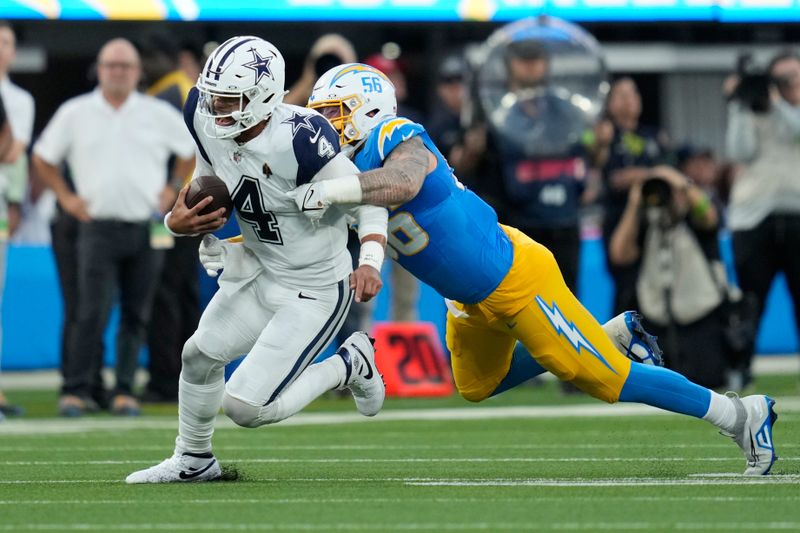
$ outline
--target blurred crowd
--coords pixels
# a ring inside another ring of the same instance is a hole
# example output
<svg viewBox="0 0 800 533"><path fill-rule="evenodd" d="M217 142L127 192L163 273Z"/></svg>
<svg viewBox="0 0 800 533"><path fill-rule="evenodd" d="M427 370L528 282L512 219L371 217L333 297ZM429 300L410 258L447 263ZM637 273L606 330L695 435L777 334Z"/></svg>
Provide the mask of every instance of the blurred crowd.
<svg viewBox="0 0 800 533"><path fill-rule="evenodd" d="M517 227L553 251L569 287L575 292L586 209L602 207L602 234L608 270L615 283L614 313L637 308L664 347L666 364L702 385L740 390L749 384L756 331L769 288L777 272L784 272L800 320L800 144L800 56L790 50L777 55L762 74L741 71L727 79L719 95L728 101L727 153L673 139L656 124L641 123L642 99L634 77L620 76L611 79L601 115L569 146L533 153L479 114L466 112L474 93L469 63L461 52L448 52L434 68L437 103L429 112L407 106L408 88L403 57L378 53L365 55L340 35L325 35L312 45L300 76L291 87L286 102L304 106L318 76L337 64L360 60L384 71L396 86L400 115L424 125L462 181L496 208L500 221ZM172 239L160 222L193 170L194 144L180 117L182 105L204 62L201 51L156 32L134 43L116 38L98 50L96 90L64 102L38 137L33 139L34 97L8 79L16 48L13 27L0 21L0 95L3 105L0 149L0 271L4 270L6 243L50 240L56 258L64 305L59 413L71 417L105 408L118 415L138 415L141 402L177 402L181 346L196 328L201 308L196 238ZM510 44L505 56L507 94L520 95L506 120L522 120L511 129L534 127L545 115L563 123L574 119L548 88L552 61L549 50L533 40ZM391 265L391 320L417 321L418 283L397 265ZM117 339L115 381L110 389L103 380L103 335L114 300L120 302L121 318ZM372 307L357 304L339 336L344 340L352 331L368 328ZM143 391L133 390L139 350L144 343L149 349L149 382ZM719 232L731 232L735 266L733 277L720 259ZM0 393L0 413L14 416L22 413Z"/></svg>

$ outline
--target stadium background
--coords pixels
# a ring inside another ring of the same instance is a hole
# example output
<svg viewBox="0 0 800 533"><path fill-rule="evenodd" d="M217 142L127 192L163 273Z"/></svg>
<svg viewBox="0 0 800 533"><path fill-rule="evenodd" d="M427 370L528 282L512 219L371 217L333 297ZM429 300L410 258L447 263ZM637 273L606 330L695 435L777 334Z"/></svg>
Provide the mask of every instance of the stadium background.
<svg viewBox="0 0 800 533"><path fill-rule="evenodd" d="M223 40L233 34L257 34L274 42L286 57L289 84L298 77L310 45L322 34L337 31L354 42L361 58L378 51L387 42L397 43L402 51L401 60L409 79L410 105L429 110L435 101L434 82L438 61L448 52L483 40L506 21L544 13L579 22L601 42L611 74L631 74L639 85L644 101L642 122L661 125L676 139L709 147L722 154L725 110L720 88L723 78L733 70L737 55L744 50L752 51L759 62L800 37L800 2L796 0L532 0L528 1L384 0L247 1L227 2L216 0L142 0L129 2L94 0L1 0L0 18L12 19L18 38L18 61L11 73L16 83L29 90L36 97L36 136L62 101L92 88L91 66L101 44L119 35L133 40L156 25L181 39L201 43ZM49 248L14 245L10 250L3 316L5 370L57 367L61 315L57 281ZM579 296L601 322L610 316L611 290L596 233L585 232ZM798 353L784 281L777 280L759 336L758 353ZM443 326L443 305L432 290L422 290L420 317ZM376 319L385 319L389 292L383 292L376 308ZM729 250L728 240L723 236L724 249Z"/></svg>

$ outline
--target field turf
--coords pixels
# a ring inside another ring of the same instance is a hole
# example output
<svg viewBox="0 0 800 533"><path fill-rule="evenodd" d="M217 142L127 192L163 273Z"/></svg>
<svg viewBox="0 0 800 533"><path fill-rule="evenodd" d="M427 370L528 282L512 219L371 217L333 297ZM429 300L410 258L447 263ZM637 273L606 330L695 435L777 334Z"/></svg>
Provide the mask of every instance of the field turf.
<svg viewBox="0 0 800 533"><path fill-rule="evenodd" d="M10 396L30 407L27 418L0 424L0 531L385 531L712 530L735 531L800 530L800 396L796 376L763 378L759 387L778 397L779 420L774 435L782 459L775 464L773 477L743 479L744 460L736 446L704 422L625 405L608 407L582 396L562 398L552 382L538 388L522 388L476 407L454 397L442 400L389 400L385 411L374 420L360 421L349 399L325 398L289 423L253 430L235 428L221 416L214 449L229 472L238 471L238 480L185 485L127 486L122 481L128 472L152 465L170 455L175 434L175 407L152 407L140 419L119 419L100 414L76 420L51 419L55 399L52 393L18 392Z"/></svg>

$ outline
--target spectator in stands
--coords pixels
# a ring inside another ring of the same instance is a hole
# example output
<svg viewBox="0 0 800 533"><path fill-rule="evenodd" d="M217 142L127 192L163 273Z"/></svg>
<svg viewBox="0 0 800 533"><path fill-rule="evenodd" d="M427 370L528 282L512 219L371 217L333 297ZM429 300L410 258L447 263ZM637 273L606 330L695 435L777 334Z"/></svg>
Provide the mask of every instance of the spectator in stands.
<svg viewBox="0 0 800 533"><path fill-rule="evenodd" d="M203 63L203 54L200 48L193 43L188 41L181 44L178 53L178 69L184 73L194 83L197 81L201 72Z"/></svg>
<svg viewBox="0 0 800 533"><path fill-rule="evenodd" d="M21 217L20 206L26 193L28 174L28 160L26 150L31 140L34 118L34 100L30 94L10 81L8 74L16 54L16 36L10 24L5 21L0 21L0 96L4 105L4 127L7 127L6 134L7 147L0 158L0 298L2 294L5 277L6 247L9 238L19 226ZM0 394L0 415L18 415L22 413L21 408L9 404L1 391Z"/></svg>
<svg viewBox="0 0 800 533"><path fill-rule="evenodd" d="M5 197L0 197L0 240L0 304L2 301L2 291L5 280L5 268L6 246L9 233L8 223L4 216L7 209L7 202ZM0 158L4 157L10 150L14 141L5 108L0 97ZM2 403L0 406L0 422L4 421L7 414L13 415L20 414L22 411L20 407L9 404L2 390L0 390L0 400ZM5 186L1 182L0 186ZM0 350L0 357L2 353Z"/></svg>
<svg viewBox="0 0 800 533"><path fill-rule="evenodd" d="M445 57L438 68L436 82L436 90L438 101L425 125L430 137L445 156L450 164L459 170L454 161L461 158L461 147L463 132L461 116L464 99L464 59L459 55L454 54Z"/></svg>
<svg viewBox="0 0 800 533"><path fill-rule="evenodd" d="M766 106L759 106L743 96L746 91L736 91L745 81L735 77L728 78L724 89L730 99L728 106L728 126L726 140L728 156L743 166L734 181L729 200L728 222L733 235L734 254L739 284L746 295L751 295L756 303L758 317L762 314L768 291L777 272L784 272L794 305L796 325L800 334L800 177L800 152L797 141L800 136L800 56L794 51L784 51L775 56L769 64L768 73L771 81L764 99ZM753 338L741 369L745 386L750 380L749 374L755 339Z"/></svg>
<svg viewBox="0 0 800 533"><path fill-rule="evenodd" d="M175 191L167 185L167 161L171 154L178 156L172 176L185 176L193 166L194 144L179 113L168 104L135 92L141 73L139 56L132 44L124 39L113 39L103 46L98 56L98 88L93 92L74 98L61 105L34 147L34 163L40 177L54 190L62 209L80 221L78 239L78 312L76 328L62 362L63 383L59 409L62 416L78 416L97 407L90 395L91 380L103 362L102 338L116 289L120 291L121 315L117 343L116 383L112 394L111 409L115 415L136 415L140 407L133 396L133 381L140 346L149 315L162 256L150 247L150 221L169 209ZM58 168L65 160L71 167L76 193L69 189Z"/></svg>
<svg viewBox="0 0 800 533"><path fill-rule="evenodd" d="M613 82L608 96L606 108L608 120L600 122L595 129L595 141L593 153L593 167L600 169L605 190L603 204L604 210L603 235L606 253L608 259L610 239L626 207L630 187L651 175L651 167L660 163L665 154L667 141L665 134L656 128L641 124L642 100L635 82L630 77L623 77ZM614 314L636 307L635 285L636 270L607 261L610 273L616 285Z"/></svg>
<svg viewBox="0 0 800 533"><path fill-rule="evenodd" d="M539 124L554 125L580 119L573 115L573 109L546 89L549 83L550 55L544 45L535 40L523 40L510 43L506 54L508 92L520 95L506 114L503 132L492 131L484 142L471 141L472 149L482 146L481 160L476 171L481 180L476 185L477 191L495 207L501 222L516 227L552 251L570 290L576 292L580 245L579 210L585 190L586 167L584 146L577 144L556 148L548 155L530 156L530 147L523 144L516 133L533 129ZM486 129L481 125L475 125L464 137L478 136Z"/></svg>
<svg viewBox="0 0 800 533"><path fill-rule="evenodd" d="M461 182L470 188L485 194L486 190L480 186L480 175L485 165L487 134L485 125L481 123L465 128L462 114L468 90L465 81L467 66L466 61L462 54L452 54L445 57L439 66L437 74L436 87L438 102L426 125L426 130L445 156L449 164L453 167Z"/></svg>
<svg viewBox="0 0 800 533"><path fill-rule="evenodd" d="M0 97L0 159L9 151L13 142L13 138L4 106L2 102L2 97ZM2 302L2 290L5 280L5 266L6 244L7 236L0 235L0 305ZM9 404L2 390L0 390L0 399L3 403L4 409L0 410L0 422L6 419L6 410L18 408ZM0 349L0 361L1 363L2 352Z"/></svg>
<svg viewBox="0 0 800 533"><path fill-rule="evenodd" d="M357 56L353 45L345 38L338 34L326 34L316 40L306 58L300 79L291 87L284 99L285 103L302 106L306 105L314 84L319 77L328 70L340 64L357 62Z"/></svg>
<svg viewBox="0 0 800 533"><path fill-rule="evenodd" d="M621 219L610 239L609 258L613 266L634 266L637 272L636 288L641 312L647 322L648 331L658 336L666 355L665 362L668 367L685 375L691 380L710 388L723 386L727 380L728 356L725 335L725 304L727 297L725 273L720 257L717 236L719 215L707 194L682 174L671 167L662 166L651 169L652 174L643 181L638 180L629 187L629 199Z"/></svg>
<svg viewBox="0 0 800 533"><path fill-rule="evenodd" d="M178 402L178 384L181 368L181 355L184 344L196 329L200 316L200 293L198 269L198 250L201 238L199 236L168 240L164 255L164 261L148 327L149 360L148 365L149 379L141 399L146 402ZM197 78L191 78L192 63L183 62L189 72L179 67L179 45L168 34L152 33L141 43L142 59L145 74L152 82L146 93L170 104L180 111ZM182 186L191 179L191 172L183 176L172 176L170 184L176 195Z"/></svg>

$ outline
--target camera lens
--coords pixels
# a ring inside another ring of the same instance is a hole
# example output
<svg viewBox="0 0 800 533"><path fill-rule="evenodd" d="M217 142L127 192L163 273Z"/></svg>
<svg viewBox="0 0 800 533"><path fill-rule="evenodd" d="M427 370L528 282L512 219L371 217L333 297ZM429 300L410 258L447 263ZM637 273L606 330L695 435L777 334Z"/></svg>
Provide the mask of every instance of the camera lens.
<svg viewBox="0 0 800 533"><path fill-rule="evenodd" d="M670 205L672 198L672 191L671 187L667 181L660 177L651 177L642 185L642 192L643 204L647 207L664 207Z"/></svg>

